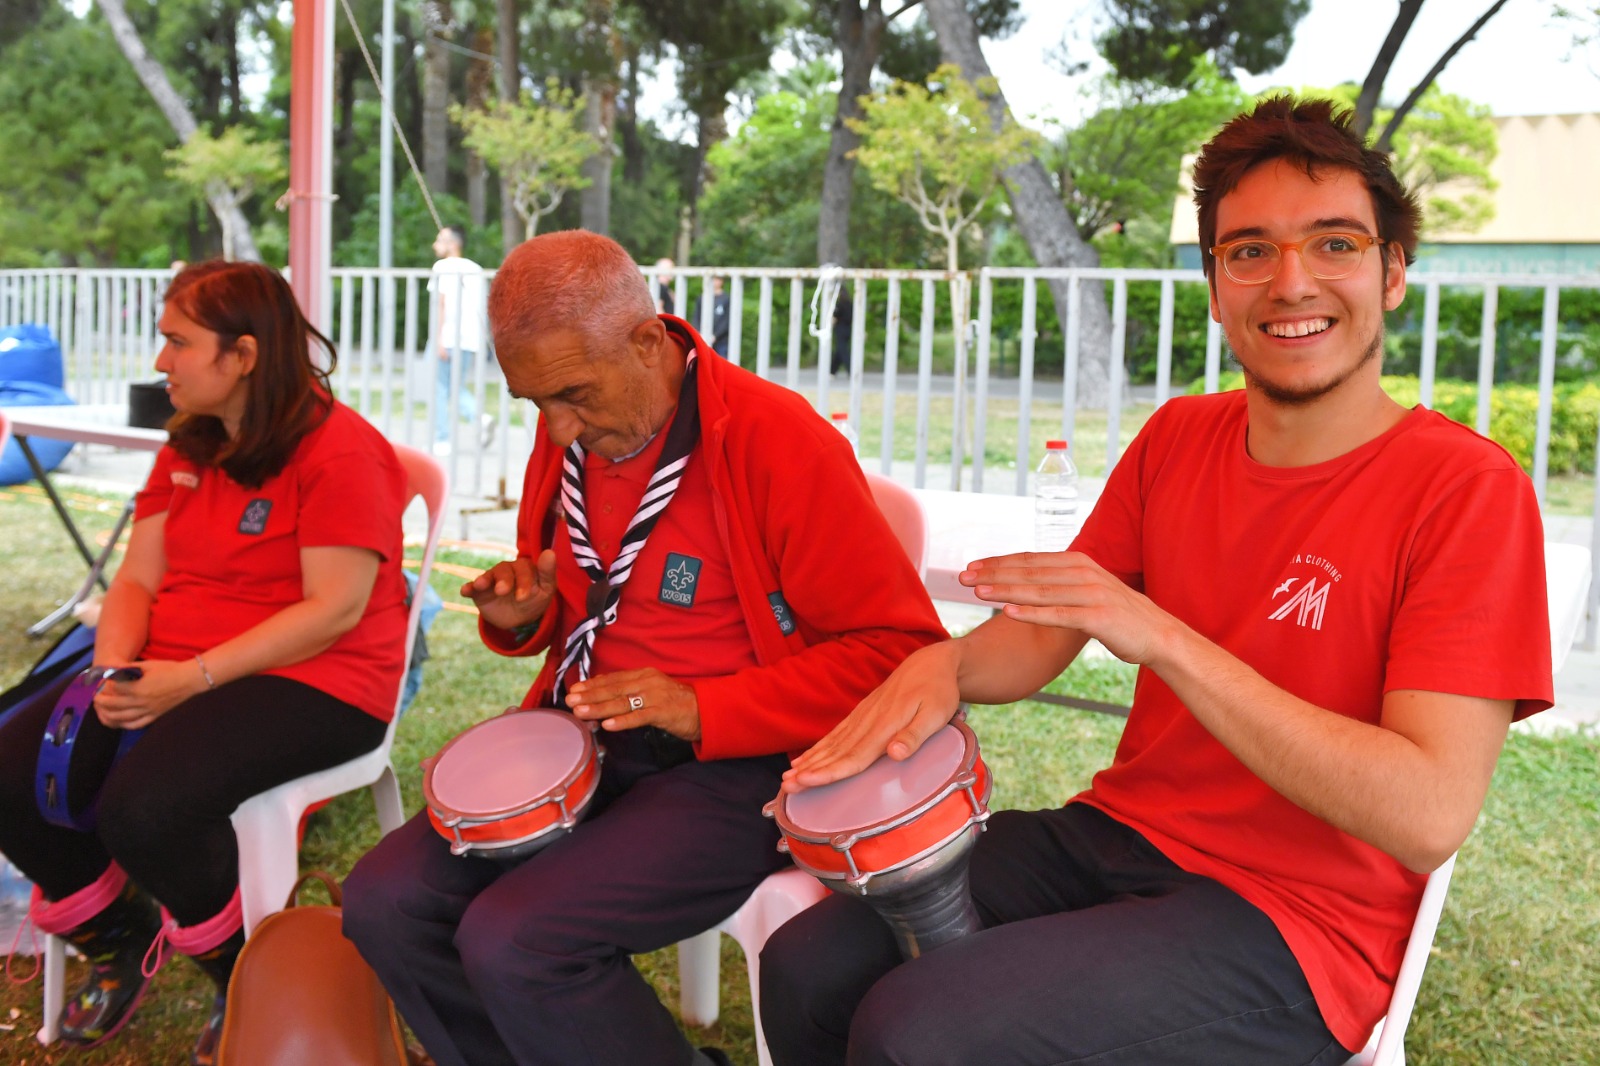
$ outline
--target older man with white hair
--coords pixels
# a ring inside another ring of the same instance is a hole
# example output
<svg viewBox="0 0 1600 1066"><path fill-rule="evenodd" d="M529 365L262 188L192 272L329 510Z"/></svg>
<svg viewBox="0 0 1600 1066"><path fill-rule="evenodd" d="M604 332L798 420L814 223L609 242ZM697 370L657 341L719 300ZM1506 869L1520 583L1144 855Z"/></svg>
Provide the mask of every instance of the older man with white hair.
<svg viewBox="0 0 1600 1066"><path fill-rule="evenodd" d="M479 611L482 640L500 655L546 655L522 706L566 708L596 727L606 751L596 808L569 835L515 865L456 855L423 815L388 836L352 872L345 894L346 931L379 973L411 1027L441 1066L519 1063L691 1066L721 1055L692 1049L629 958L704 931L736 910L765 876L786 863L762 806L777 793L790 756L819 739L911 652L943 635L918 575L879 513L849 445L797 395L719 359L686 321L655 312L646 279L619 244L590 232L541 235L516 249L497 273L489 300L497 353L511 394L534 401L542 415L519 514L518 555L462 586Z"/></svg>

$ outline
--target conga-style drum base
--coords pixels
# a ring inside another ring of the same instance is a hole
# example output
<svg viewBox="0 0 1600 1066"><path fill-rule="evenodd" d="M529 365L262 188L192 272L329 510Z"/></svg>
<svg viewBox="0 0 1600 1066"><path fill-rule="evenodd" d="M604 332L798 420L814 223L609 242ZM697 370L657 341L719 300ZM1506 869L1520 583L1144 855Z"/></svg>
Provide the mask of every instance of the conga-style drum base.
<svg viewBox="0 0 1600 1066"><path fill-rule="evenodd" d="M963 721L942 728L908 759L898 763L885 756L854 777L792 795L781 794L763 809L778 822L782 837L778 846L831 890L864 899L890 924L907 959L982 928L969 892L968 869L971 851L987 820L991 779L978 753L976 737Z"/></svg>

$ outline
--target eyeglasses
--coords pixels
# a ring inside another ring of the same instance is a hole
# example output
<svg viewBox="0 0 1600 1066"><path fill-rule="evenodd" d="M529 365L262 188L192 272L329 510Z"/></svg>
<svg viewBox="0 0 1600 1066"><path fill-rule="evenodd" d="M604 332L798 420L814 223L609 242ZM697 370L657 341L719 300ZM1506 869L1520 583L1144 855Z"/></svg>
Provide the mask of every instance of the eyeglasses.
<svg viewBox="0 0 1600 1066"><path fill-rule="evenodd" d="M1209 250L1230 279L1239 284L1254 285L1271 281L1278 274L1285 253L1293 249L1300 254L1304 266L1313 277L1324 280L1337 280L1353 274L1361 265L1367 248L1386 243L1370 235L1345 233L1320 233L1296 242L1274 242L1257 238L1247 238L1216 245Z"/></svg>

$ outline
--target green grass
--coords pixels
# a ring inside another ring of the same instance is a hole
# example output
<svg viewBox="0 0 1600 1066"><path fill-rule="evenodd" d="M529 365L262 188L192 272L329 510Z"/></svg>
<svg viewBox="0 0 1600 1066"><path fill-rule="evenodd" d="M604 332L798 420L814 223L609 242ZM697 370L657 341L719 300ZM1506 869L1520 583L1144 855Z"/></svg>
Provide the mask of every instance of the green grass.
<svg viewBox="0 0 1600 1066"><path fill-rule="evenodd" d="M1418 1066L1600 1063L1600 913L1593 887L1600 878L1600 741L1592 733L1549 739L1519 734L1511 736L1477 831L1464 847L1407 1041L1409 1061ZM971 719L995 778L995 807L1053 807L1085 786L1094 772L1111 761L1122 720L1026 701L1012 707L974 707ZM394 757L409 812L421 807L419 761L466 726L520 699L537 663L504 659L480 648L472 616L447 610L435 622L425 684L397 735ZM83 568L41 494L25 488L0 492L0 687L14 683L44 648L22 632L79 581ZM180 959L163 969L133 1024L110 1046L70 1058L83 1066L184 1062L209 992L192 966ZM341 796L312 819L301 863L343 876L378 834L369 794ZM724 938L721 1023L690 1034L695 1043L725 1046L737 1063L753 1066L755 1059L744 964L735 944ZM38 983L0 987L0 1062L19 1065L66 1062L65 1050L39 1048L31 1037L40 1025L41 992ZM1131 698L1133 670L1113 660L1087 660L1051 685L1051 691L1120 704ZM121 501L73 492L69 501L87 532L108 531ZM636 960L669 1004L676 1004L676 954L671 949ZM469 567L493 560L446 549L442 562ZM450 603L460 578L437 572L435 585Z"/></svg>

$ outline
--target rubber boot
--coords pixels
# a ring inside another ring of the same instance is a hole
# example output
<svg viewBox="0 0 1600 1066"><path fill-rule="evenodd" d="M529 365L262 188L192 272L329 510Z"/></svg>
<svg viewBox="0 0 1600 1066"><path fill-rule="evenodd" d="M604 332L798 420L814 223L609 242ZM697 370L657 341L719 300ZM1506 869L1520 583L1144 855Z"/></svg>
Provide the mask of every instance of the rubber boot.
<svg viewBox="0 0 1600 1066"><path fill-rule="evenodd" d="M227 991L235 963L245 942L244 932L241 927L216 948L193 957L196 963L213 981L216 991L207 1020L198 1037L192 1055L193 1066L213 1066L226 1012Z"/></svg>
<svg viewBox="0 0 1600 1066"><path fill-rule="evenodd" d="M160 928L158 906L113 865L93 885L61 901L48 902L35 890L32 921L40 930L63 937L87 959L91 967L86 981L66 1002L59 1022L63 1041L84 1048L95 1047L117 1034L131 1017L149 984L140 964Z"/></svg>
<svg viewBox="0 0 1600 1066"><path fill-rule="evenodd" d="M191 957L217 987L211 1010L195 1044L192 1059L193 1066L213 1066L225 1016L227 991L235 963L245 942L240 895L236 889L228 904L215 916L192 926L182 927L164 911L166 941L176 950Z"/></svg>

